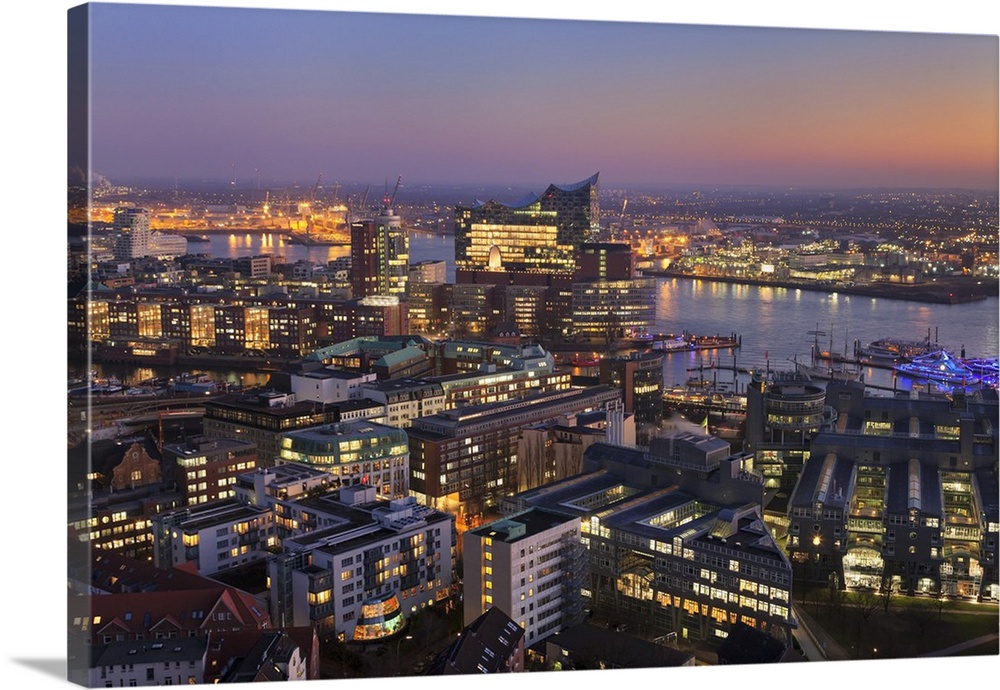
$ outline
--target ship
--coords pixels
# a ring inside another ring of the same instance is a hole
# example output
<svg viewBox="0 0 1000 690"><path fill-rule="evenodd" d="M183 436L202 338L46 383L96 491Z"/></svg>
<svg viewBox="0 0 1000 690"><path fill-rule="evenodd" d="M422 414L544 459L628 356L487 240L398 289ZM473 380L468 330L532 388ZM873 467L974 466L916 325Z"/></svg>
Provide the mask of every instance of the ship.
<svg viewBox="0 0 1000 690"><path fill-rule="evenodd" d="M894 371L905 376L922 380L964 386L969 386L980 382L980 377L975 374L957 358L942 349L915 357L910 361L897 364L893 366Z"/></svg>
<svg viewBox="0 0 1000 690"><path fill-rule="evenodd" d="M594 367L599 365L600 361L600 357L597 355L586 355L576 354L569 360L571 365L575 367Z"/></svg>
<svg viewBox="0 0 1000 690"><path fill-rule="evenodd" d="M859 358L862 362L874 365L889 365L902 362L909 362L915 358L937 351L936 345L931 343L929 337L922 341L903 340L895 338L880 338L859 349Z"/></svg>
<svg viewBox="0 0 1000 690"><path fill-rule="evenodd" d="M652 342L652 350L661 350L665 352L669 352L686 351L691 349L691 343L682 335L664 336Z"/></svg>
<svg viewBox="0 0 1000 690"><path fill-rule="evenodd" d="M963 358L960 362L975 375L980 377L981 381L985 384L995 387L1000 379L1000 360L997 358Z"/></svg>

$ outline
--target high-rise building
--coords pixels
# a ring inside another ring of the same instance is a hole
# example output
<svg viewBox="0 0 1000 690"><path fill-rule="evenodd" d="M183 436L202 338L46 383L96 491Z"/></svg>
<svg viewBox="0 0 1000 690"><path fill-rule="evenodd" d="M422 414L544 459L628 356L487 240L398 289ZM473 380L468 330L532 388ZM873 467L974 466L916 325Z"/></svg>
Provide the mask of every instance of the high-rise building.
<svg viewBox="0 0 1000 690"><path fill-rule="evenodd" d="M635 274L633 253L630 245L626 243L595 242L582 244L577 248L574 281L607 280L624 280L633 278Z"/></svg>
<svg viewBox="0 0 1000 690"><path fill-rule="evenodd" d="M375 218L353 222L351 227L352 289L354 298L362 298L374 295L405 295L409 269L409 244L407 231L402 225L401 218L386 204Z"/></svg>
<svg viewBox="0 0 1000 690"><path fill-rule="evenodd" d="M584 618L582 589L586 586L587 553L582 541L580 520L577 516L534 508L464 533L463 542L465 623L469 624L492 607L497 607L524 629L524 643L528 646L552 634L581 622Z"/></svg>
<svg viewBox="0 0 1000 690"><path fill-rule="evenodd" d="M601 359L598 379L603 383L622 389L625 412L634 414L636 422L658 425L663 420L663 354L658 352L634 353L628 356Z"/></svg>
<svg viewBox="0 0 1000 690"><path fill-rule="evenodd" d="M649 332L656 316L655 279L643 277L623 280L598 280L587 282L575 282L572 287L572 323L576 333L591 340L605 343Z"/></svg>
<svg viewBox="0 0 1000 690"><path fill-rule="evenodd" d="M596 174L576 184L561 186L552 184L540 195L530 195L512 204L505 204L493 199L485 202L478 201L470 206L457 206L455 210L455 256L457 268L470 270L506 268L529 271L573 271L575 249L595 236L599 221L598 178Z"/></svg>
<svg viewBox="0 0 1000 690"><path fill-rule="evenodd" d="M147 209L130 207L119 207L114 210L113 227L115 239L113 253L115 260L128 260L148 256L150 252L150 213Z"/></svg>

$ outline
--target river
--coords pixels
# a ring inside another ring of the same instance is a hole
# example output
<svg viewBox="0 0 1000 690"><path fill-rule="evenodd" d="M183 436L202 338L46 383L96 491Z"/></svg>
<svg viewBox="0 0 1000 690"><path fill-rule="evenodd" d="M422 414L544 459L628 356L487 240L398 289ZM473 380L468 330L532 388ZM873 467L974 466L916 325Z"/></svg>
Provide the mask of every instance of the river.
<svg viewBox="0 0 1000 690"><path fill-rule="evenodd" d="M944 348L957 354L964 348L969 356L996 357L1000 348L1000 314L997 297L963 304L933 304L763 286L754 286L681 278L658 278L656 332L708 335L738 333L742 338L742 348L735 350L676 353L666 356L664 378L667 386L685 383L693 368L705 366L704 376L733 381L733 372L713 372L712 363L733 366L734 357L739 368L791 369L793 359L806 364L815 339L824 350L832 345L835 352L852 351L855 339L864 344L884 336L919 341L930 335ZM281 256L287 261L306 259L323 263L350 253L348 246L308 246L286 243L279 233L212 234L208 242L189 243L189 251L210 253L218 257L238 257L264 253ZM448 259L448 281L454 281L454 236L410 233L410 262ZM909 380L902 376L895 380L891 371L869 368L865 373L867 382L887 387L910 388ZM266 382L267 374L221 370L206 373L231 382L257 385ZM119 366L100 369L131 382L153 375L151 370ZM809 334L819 329L824 335Z"/></svg>

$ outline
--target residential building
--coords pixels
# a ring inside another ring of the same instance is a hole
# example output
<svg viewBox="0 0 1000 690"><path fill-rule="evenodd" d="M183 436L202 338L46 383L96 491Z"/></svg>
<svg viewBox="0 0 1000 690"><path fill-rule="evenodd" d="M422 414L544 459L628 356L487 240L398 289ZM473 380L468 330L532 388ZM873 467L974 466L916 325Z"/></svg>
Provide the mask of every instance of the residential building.
<svg viewBox="0 0 1000 690"><path fill-rule="evenodd" d="M186 637L174 639L144 642L136 641L107 643L89 647L90 656L88 680L87 686L92 688L132 686L189 685L204 683L209 642L208 637Z"/></svg>
<svg viewBox="0 0 1000 690"><path fill-rule="evenodd" d="M376 500L375 487L359 485L299 501L299 507L317 518L318 528L283 539L281 555L272 556L268 562L272 611L282 624L315 626L321 637L345 640L382 638L399 631L407 616L429 606L441 605L451 594L454 565L454 517L420 505L411 497L386 502Z"/></svg>
<svg viewBox="0 0 1000 690"><path fill-rule="evenodd" d="M250 256L234 258L232 264L232 270L245 278L254 279L266 278L271 274L273 257L267 254L262 254Z"/></svg>
<svg viewBox="0 0 1000 690"><path fill-rule="evenodd" d="M120 444L113 441L94 441L70 452L69 465L68 524L71 542L97 552L106 553L112 552L138 559L147 559L153 556L152 521L154 515L184 505L185 497L165 475L155 444L150 438L140 440L126 439Z"/></svg>
<svg viewBox="0 0 1000 690"><path fill-rule="evenodd" d="M519 672L524 670L523 629L498 607L494 606L466 625L451 646L436 657L427 670L426 675L440 675Z"/></svg>
<svg viewBox="0 0 1000 690"><path fill-rule="evenodd" d="M144 208L124 207L119 207L114 210L113 217L114 245L113 251L115 260L122 261L128 261L150 255L150 211Z"/></svg>
<svg viewBox="0 0 1000 690"><path fill-rule="evenodd" d="M466 532L463 536L464 596L464 617L467 626L492 608L498 608L524 629L523 643L528 646L560 630L581 623L584 617L582 589L586 586L587 566L586 550L581 542L581 526L578 517L534 508Z"/></svg>
<svg viewBox="0 0 1000 690"><path fill-rule="evenodd" d="M415 418L435 414L446 408L446 394L441 384L431 379L404 379L389 379L374 383L369 383L362 387L359 392L364 399L376 402L383 406L382 416L389 425L404 428L409 427L411 422Z"/></svg>
<svg viewBox="0 0 1000 690"><path fill-rule="evenodd" d="M71 639L90 645L130 642L150 643L217 636L223 632L249 630L262 631L273 627L266 605L247 593L204 578L200 586L188 586L178 589L163 589L84 596L71 595L67 602L68 629Z"/></svg>
<svg viewBox="0 0 1000 690"><path fill-rule="evenodd" d="M207 678L206 682L237 683L291 681L318 679L318 664L314 664L310 675L312 645L303 648L293 635L281 630L275 630L262 633L236 633L225 636L222 641L225 651L219 655L225 662L218 671ZM318 655L318 639L316 645Z"/></svg>
<svg viewBox="0 0 1000 690"><path fill-rule="evenodd" d="M167 569L189 564L200 574L208 575L262 559L267 555L267 549L276 545L274 516L267 508L241 503L232 499L183 508L152 516L154 561L159 567Z"/></svg>
<svg viewBox="0 0 1000 690"><path fill-rule="evenodd" d="M165 461L175 466L173 474L176 483L184 495L186 505L196 505L234 497L233 485L237 476L257 467L258 462L256 445L251 442L221 437L211 437L199 435L177 444L164 445L163 452Z"/></svg>

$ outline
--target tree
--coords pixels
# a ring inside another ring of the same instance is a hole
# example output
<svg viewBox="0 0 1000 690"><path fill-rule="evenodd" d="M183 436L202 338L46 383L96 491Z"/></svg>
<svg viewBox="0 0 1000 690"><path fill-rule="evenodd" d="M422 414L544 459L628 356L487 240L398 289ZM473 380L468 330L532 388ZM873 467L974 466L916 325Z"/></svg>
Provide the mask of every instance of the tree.
<svg viewBox="0 0 1000 690"><path fill-rule="evenodd" d="M945 609L950 609L952 602L944 593L943 589L940 589L935 600L939 621L941 620Z"/></svg>
<svg viewBox="0 0 1000 690"><path fill-rule="evenodd" d="M921 600L911 602L906 608L906 618L917 626L922 637L924 635L933 618L933 605L928 602Z"/></svg>
<svg viewBox="0 0 1000 690"><path fill-rule="evenodd" d="M853 603L860 615L862 621L866 623L874 611L882 605L882 598L879 592L869 588L865 588L854 591L853 598Z"/></svg>
<svg viewBox="0 0 1000 690"><path fill-rule="evenodd" d="M884 613L888 613L892 601L895 595L895 593L891 575L888 571L888 566L885 566L882 573L879 596Z"/></svg>

